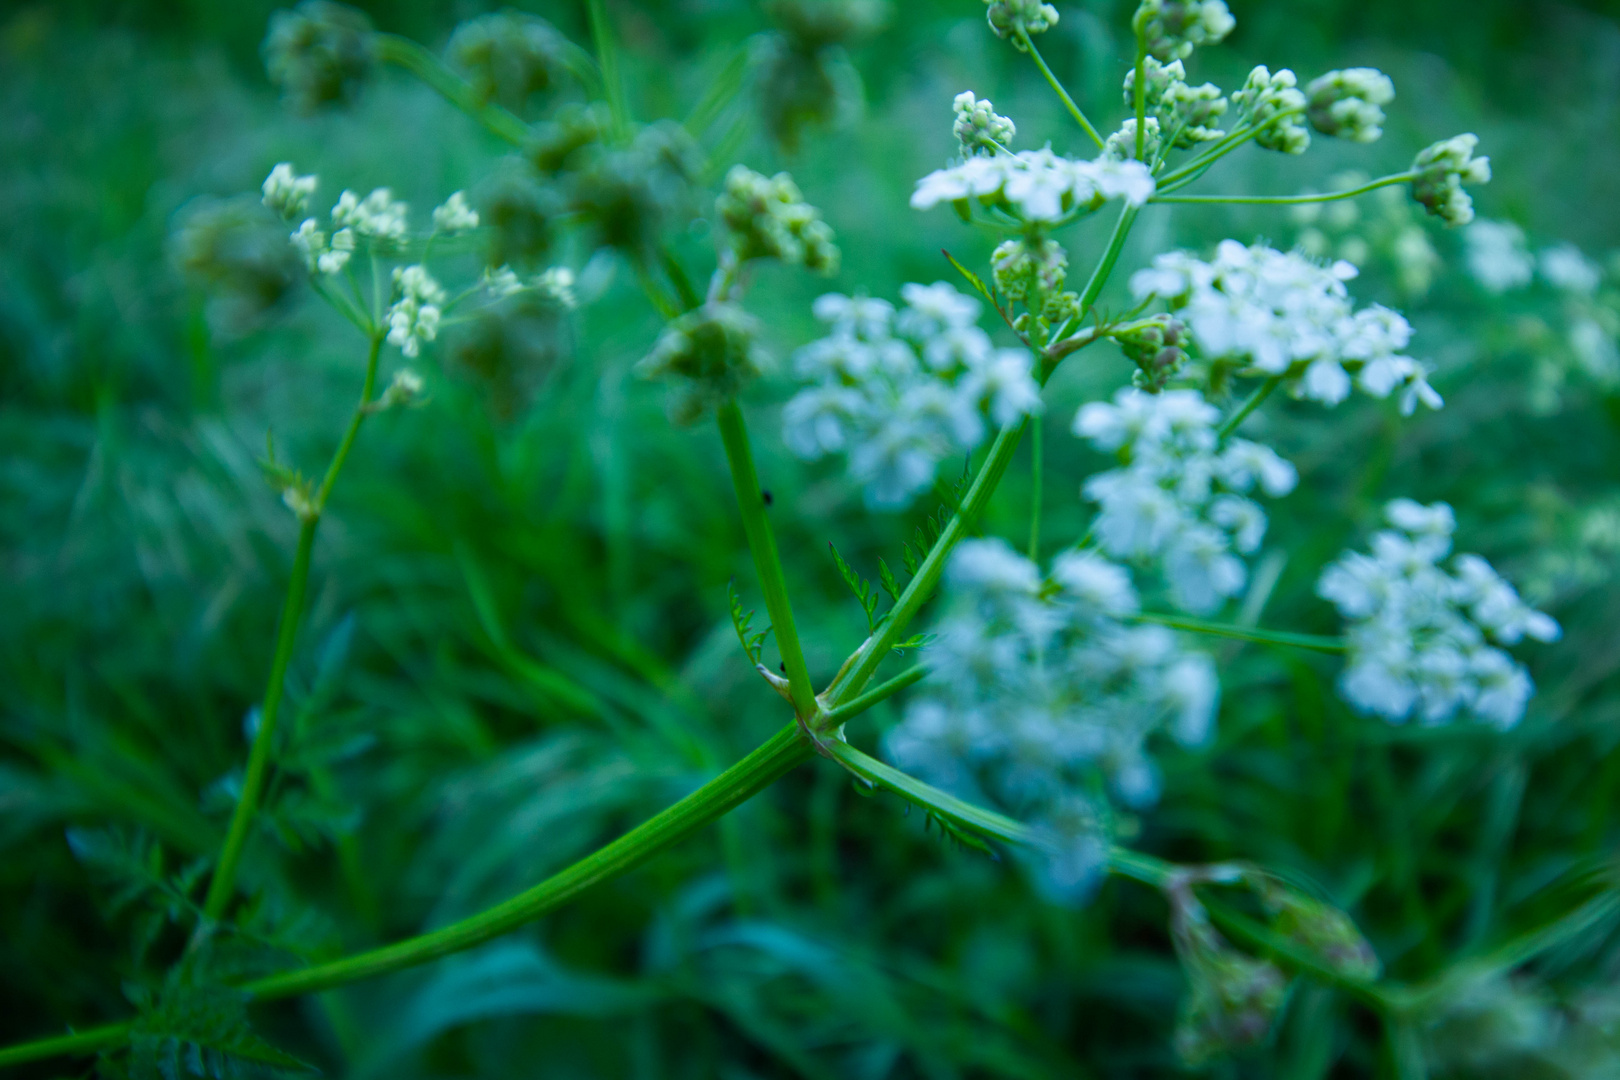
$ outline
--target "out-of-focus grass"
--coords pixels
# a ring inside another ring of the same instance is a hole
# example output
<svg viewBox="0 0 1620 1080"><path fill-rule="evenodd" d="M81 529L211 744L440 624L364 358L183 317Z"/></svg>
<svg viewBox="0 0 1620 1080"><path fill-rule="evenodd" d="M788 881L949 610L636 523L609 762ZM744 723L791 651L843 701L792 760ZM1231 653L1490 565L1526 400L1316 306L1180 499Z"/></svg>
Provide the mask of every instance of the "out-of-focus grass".
<svg viewBox="0 0 1620 1080"><path fill-rule="evenodd" d="M64 830L115 824L155 836L173 867L217 847L267 661L296 526L258 474L265 433L306 469L331 448L358 385L364 343L295 288L264 311L226 310L183 284L168 239L192 199L251 191L275 161L321 173L324 195L389 183L420 210L489 174L502 149L422 88L388 76L349 111L297 119L277 105L254 60L269 5L79 4L13 9L0 26L0 483L7 609L0 631L0 1033L7 1040L125 1015L131 915L107 915ZM628 376L659 326L622 267L530 396L489 388L439 354L428 405L371 423L330 508L292 683L291 749L324 761L319 778L274 791L276 833L258 840L243 879L294 909L320 910L302 940L311 952L392 940L500 900L676 797L780 723L780 704L739 658L723 606L728 578L754 592L716 438L666 423L659 391ZM889 801L857 799L839 771L819 760L711 832L505 942L426 969L266 1012L267 1030L338 1075L751 1076L1155 1075L1174 1068L1167 1032L1181 986L1158 897L1115 883L1079 911L1046 906L1011 868L943 847ZM1462 543L1541 591L1567 638L1527 654L1542 690L1519 731L1393 729L1350 714L1332 693L1333 662L1247 647L1230 652L1218 741L1200 753L1166 751L1166 794L1134 842L1177 860L1248 858L1316 884L1355 914L1394 976L1414 981L1571 907L1560 881L1610 858L1619 785L1615 548L1593 543L1580 523L1617 497L1616 397L1575 382L1552 409L1528 407L1535 356L1481 334L1502 321L1462 277L1456 237L1432 234L1446 267L1417 303L1371 268L1356 291L1408 307L1449 408L1408 422L1373 404L1276 408L1269 434L1302 469L1301 489L1274 512L1271 546L1286 556L1266 624L1332 633L1332 614L1311 592L1317 567L1372 526L1377 505L1396 494L1453 502ZM1572 5L1332 3L1248 6L1229 48L1201 55L1199 76L1234 86L1249 64L1384 67L1401 88L1385 141L1365 152L1327 144L1301 162L1246 151L1221 169L1211 189L1295 192L1349 167L1396 170L1432 138L1478 130L1497 170L1481 210L1599 254L1618 246L1620 28ZM911 183L949 154L949 96L971 86L1018 120L1022 145L1081 146L1025 60L986 33L977 2L912 4L856 58L867 85L865 111L784 157L749 127L738 157L763 172L786 166L839 232L846 265L831 287L893 296L900 281L950 278L939 248L982 264L991 239L905 206ZM794 463L772 431L789 380L778 375L750 398L764 477L818 682L860 638L863 620L824 553L828 539L864 569L895 553L916 520L866 514L835 466ZM764 17L740 2L609 6L623 37L636 114L680 116ZM1295 994L1278 1044L1234 1065L1232 1075L1359 1075L1384 1067L1378 1027L1356 1008L1311 988ZM1097 461L1066 433L1075 406L1124 380L1121 358L1088 353L1053 383L1046 420L1048 553L1085 529L1077 484ZM1101 116L1117 120L1125 5L1067 5L1045 51ZM1166 246L1265 236L1285 244L1297 227L1277 212L1158 210L1132 239L1126 269ZM767 269L750 297L780 358L813 333L807 304L826 285ZM1613 968L1607 923L1536 969L1558 993L1605 984ZM441 45L462 7L406 2L374 9L380 25ZM1022 541L1028 518L1027 466L1014 467L983 528ZM559 5L545 14L583 42L584 12ZM892 712L885 705L851 732L868 749ZM1077 264L1102 243L1096 225L1069 244ZM706 244L695 235L676 246L695 268Z"/></svg>

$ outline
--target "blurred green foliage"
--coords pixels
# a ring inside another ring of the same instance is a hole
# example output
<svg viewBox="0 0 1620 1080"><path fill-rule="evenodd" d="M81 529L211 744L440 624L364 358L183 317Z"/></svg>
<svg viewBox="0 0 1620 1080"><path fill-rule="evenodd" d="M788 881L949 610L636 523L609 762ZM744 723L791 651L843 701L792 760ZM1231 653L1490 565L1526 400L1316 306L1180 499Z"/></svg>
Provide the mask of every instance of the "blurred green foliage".
<svg viewBox="0 0 1620 1080"><path fill-rule="evenodd" d="M64 2L10 6L0 20L0 468L6 609L0 653L0 1041L126 1016L185 943L160 913L187 867L218 850L267 665L296 529L256 464L271 431L280 457L313 467L334 445L360 379L365 343L304 292L275 242L211 232L281 159L320 173L331 190L391 185L421 211L455 188L488 191L505 149L418 83L386 72L347 109L299 115L275 100L257 56L273 3ZM781 703L737 655L725 582L758 600L714 432L668 425L660 391L629 376L662 327L623 260L587 271L592 297L576 318L447 337L428 370L430 401L370 423L330 506L290 685L282 764L242 878L259 899L250 967L396 940L500 901L690 790L782 722ZM1450 973L1410 1033L1436 1075L1591 1076L1613 1068L1617 918L1607 914L1526 969L1470 980L1455 962L1562 916L1613 876L1620 822L1620 591L1620 396L1557 359L1553 300L1493 300L1465 278L1457 237L1430 231L1441 264L1423 290L1374 257L1356 291L1407 309L1449 408L1408 422L1376 403L1275 408L1268 437L1302 469L1301 489L1273 515L1277 576L1265 624L1328 634L1335 622L1311 589L1318 567L1370 528L1383 499L1401 494L1455 505L1462 547L1484 553L1565 624L1564 642L1527 653L1540 693L1519 730L1399 729L1354 716L1333 695L1330 659L1228 645L1219 736L1207 750L1166 752L1165 797L1132 843L1170 859L1253 861L1351 910L1391 976L1417 983ZM942 845L892 799L861 799L838 767L818 759L707 833L506 940L420 970L255 1012L260 1031L331 1075L753 1077L1149 1076L1177 1070L1170 1030L1184 983L1158 895L1115 881L1081 910L1049 906L1008 866ZM970 87L1016 118L1024 145L1080 143L1026 60L987 33L977 0L906 2L832 54L758 44L774 23L747 0L610 4L634 116L681 120L751 54L842 94L834 111L757 114L755 90L721 103L701 137L711 193L732 159L768 174L785 167L837 231L845 263L830 287L775 268L761 271L750 302L778 359L813 335L808 301L825 287L893 297L900 281L950 279L940 248L982 268L992 240L905 206L912 182L951 153L949 98ZM1477 130L1497 172L1481 210L1600 257L1620 246L1620 27L1609 4L1310 2L1234 5L1240 29L1200 72L1230 87L1255 61L1313 71L1366 62L1391 73L1399 89L1384 141L1370 151L1327 145L1301 162L1243 151L1210 187L1291 194L1350 169L1398 169L1434 137ZM866 632L826 543L870 577L930 511L870 517L833 466L795 463L770 420L791 386L781 373L753 390L757 452L818 685ZM1362 1007L1308 983L1291 994L1276 1038L1214 1068L1229 1076L1389 1074L1404 1057ZM1129 377L1123 357L1087 355L1053 380L1045 422L1048 553L1085 531L1077 485L1098 461L1066 432L1075 407ZM1078 97L1113 119L1128 41L1126 4L1070 3L1042 47ZM1274 209L1159 209L1144 219L1122 263L1228 236L1291 242L1300 225ZM402 0L365 6L378 25L439 48L480 3ZM1028 526L1028 465L1014 467L982 527L1017 540ZM527 5L589 49L584 4ZM706 274L706 236L679 237L676 257ZM867 749L893 713L884 705L850 729ZM146 875L138 896L103 884L107 867ZM1097 223L1070 250L1101 248Z"/></svg>

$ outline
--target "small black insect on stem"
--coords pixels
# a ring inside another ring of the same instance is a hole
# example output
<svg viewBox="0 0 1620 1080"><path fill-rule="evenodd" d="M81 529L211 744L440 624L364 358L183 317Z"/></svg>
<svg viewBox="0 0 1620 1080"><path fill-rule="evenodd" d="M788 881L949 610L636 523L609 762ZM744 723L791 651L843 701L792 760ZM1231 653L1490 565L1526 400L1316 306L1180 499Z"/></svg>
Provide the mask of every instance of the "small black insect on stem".
<svg viewBox="0 0 1620 1080"><path fill-rule="evenodd" d="M762 489L761 494L763 502L767 506L771 506L774 502L774 498L771 492L767 489Z"/></svg>

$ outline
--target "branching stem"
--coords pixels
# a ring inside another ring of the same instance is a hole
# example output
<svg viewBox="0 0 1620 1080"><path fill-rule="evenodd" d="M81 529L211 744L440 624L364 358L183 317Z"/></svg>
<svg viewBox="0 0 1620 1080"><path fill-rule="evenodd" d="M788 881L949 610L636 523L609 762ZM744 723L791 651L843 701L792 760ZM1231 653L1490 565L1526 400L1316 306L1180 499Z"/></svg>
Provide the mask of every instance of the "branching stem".
<svg viewBox="0 0 1620 1080"><path fill-rule="evenodd" d="M1020 42L1034 61L1045 79L1061 100L1067 110L1098 148L1102 149L1105 144L1102 137L1062 85L1050 68L1024 28L1020 25L1017 29Z"/></svg>
<svg viewBox="0 0 1620 1080"><path fill-rule="evenodd" d="M1150 201L1157 203L1232 204L1249 205L1297 205L1327 202L1357 197L1383 187L1412 182L1415 174L1409 171L1385 176L1354 188L1332 193L1310 193L1291 196L1178 195L1155 195Z"/></svg>

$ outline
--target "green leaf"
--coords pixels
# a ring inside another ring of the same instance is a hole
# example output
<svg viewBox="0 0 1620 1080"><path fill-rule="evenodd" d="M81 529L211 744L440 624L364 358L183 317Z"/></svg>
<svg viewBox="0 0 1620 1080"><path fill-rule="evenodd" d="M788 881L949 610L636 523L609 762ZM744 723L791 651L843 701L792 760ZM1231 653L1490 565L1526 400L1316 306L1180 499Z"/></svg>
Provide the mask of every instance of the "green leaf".
<svg viewBox="0 0 1620 1080"><path fill-rule="evenodd" d="M255 1033L247 1019L246 994L221 985L187 983L184 968L173 975L161 998L137 1018L131 1028L129 1076L139 1079L161 1077L165 1080L193 1077L203 1078L271 1076L315 1072L313 1067L269 1043Z"/></svg>
<svg viewBox="0 0 1620 1080"><path fill-rule="evenodd" d="M881 587L888 593L893 600L898 601L900 596L901 590L892 572L883 559L879 557L879 578Z"/></svg>
<svg viewBox="0 0 1620 1080"><path fill-rule="evenodd" d="M850 567L830 541L828 545L841 576L861 604L867 620L869 633L875 632L878 621L876 611L879 595L869 582Z"/></svg>
<svg viewBox="0 0 1620 1080"><path fill-rule="evenodd" d="M758 632L752 631L753 610L743 613L739 596L733 580L727 586L729 610L735 631L751 663L756 666L760 665L764 639L771 632L769 626Z"/></svg>

